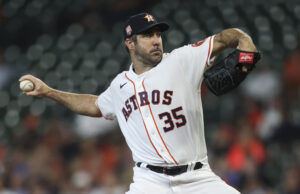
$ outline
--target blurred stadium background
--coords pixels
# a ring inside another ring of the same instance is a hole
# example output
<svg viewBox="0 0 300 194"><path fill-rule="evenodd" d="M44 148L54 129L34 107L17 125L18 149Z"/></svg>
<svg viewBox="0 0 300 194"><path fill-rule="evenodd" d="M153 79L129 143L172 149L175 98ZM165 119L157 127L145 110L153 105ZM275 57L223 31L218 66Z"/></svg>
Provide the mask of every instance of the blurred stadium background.
<svg viewBox="0 0 300 194"><path fill-rule="evenodd" d="M264 57L255 70L236 91L220 97L215 97L203 87L203 100L207 142L209 151L209 159L212 169L227 182L247 194L300 194L300 99L300 1L270 0L228 0L224 1L212 0L171 0L167 1L113 0L0 0L0 193L36 194L45 193L91 193L110 194L124 193L132 180L132 161L130 152L119 130L117 123L79 116L49 100L29 97L22 94L19 88L18 78L24 74L30 73L40 78L52 87L70 92L99 94L106 89L112 79L120 72L127 69L130 63L129 57L124 48L121 29L128 16L143 11L149 12L157 18L170 24L171 29L163 35L165 52L185 44L194 43L225 28L238 27L250 34L257 46L263 52Z"/></svg>

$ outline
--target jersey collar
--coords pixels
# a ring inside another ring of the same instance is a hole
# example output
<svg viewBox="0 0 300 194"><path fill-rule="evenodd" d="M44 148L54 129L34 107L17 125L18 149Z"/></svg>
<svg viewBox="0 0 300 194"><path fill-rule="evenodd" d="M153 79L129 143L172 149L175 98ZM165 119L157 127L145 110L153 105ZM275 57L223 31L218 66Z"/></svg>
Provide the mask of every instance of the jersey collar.
<svg viewBox="0 0 300 194"><path fill-rule="evenodd" d="M129 73L130 77L134 79L139 78L145 77L146 74L147 76L147 74L155 69L160 65L161 65L161 64L166 56L166 53L164 53L161 61L156 67L154 67L148 71L145 72L139 75L134 72L133 68L133 64L132 62L129 68Z"/></svg>

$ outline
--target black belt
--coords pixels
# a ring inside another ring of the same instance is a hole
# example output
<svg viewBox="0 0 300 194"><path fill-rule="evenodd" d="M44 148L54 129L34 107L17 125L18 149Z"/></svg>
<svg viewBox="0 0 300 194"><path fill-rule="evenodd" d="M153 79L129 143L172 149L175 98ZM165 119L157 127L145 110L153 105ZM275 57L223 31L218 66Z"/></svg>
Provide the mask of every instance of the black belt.
<svg viewBox="0 0 300 194"><path fill-rule="evenodd" d="M150 165L146 165L145 167L155 172L173 176L181 174L187 172L188 166L188 165L177 166L171 167L163 167ZM193 170L201 169L200 168L204 165L200 162L196 162ZM136 166L140 167L142 163L141 162L137 162Z"/></svg>

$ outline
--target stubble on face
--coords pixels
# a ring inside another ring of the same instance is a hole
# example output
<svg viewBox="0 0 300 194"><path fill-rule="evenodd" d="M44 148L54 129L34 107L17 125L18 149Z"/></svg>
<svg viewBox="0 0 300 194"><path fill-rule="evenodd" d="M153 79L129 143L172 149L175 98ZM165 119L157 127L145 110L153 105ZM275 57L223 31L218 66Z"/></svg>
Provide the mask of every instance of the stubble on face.
<svg viewBox="0 0 300 194"><path fill-rule="evenodd" d="M149 66L153 66L153 67L160 63L162 59L162 49L158 48L153 48L149 51L148 51L137 43L136 46L134 53L135 57L139 59L141 61L146 65Z"/></svg>
<svg viewBox="0 0 300 194"><path fill-rule="evenodd" d="M143 38L139 41L138 39L135 41L135 47L134 54L136 58L140 61L146 66L154 67L155 66L161 62L163 56L163 52L161 40L156 40L156 43L151 43L151 47L153 48L146 48L149 42L147 42L148 40L147 40L148 38L151 39L152 36L157 36L159 33L159 37L160 35L159 29L155 28L154 28L142 34L140 38ZM149 41L153 41L151 40L149 40Z"/></svg>

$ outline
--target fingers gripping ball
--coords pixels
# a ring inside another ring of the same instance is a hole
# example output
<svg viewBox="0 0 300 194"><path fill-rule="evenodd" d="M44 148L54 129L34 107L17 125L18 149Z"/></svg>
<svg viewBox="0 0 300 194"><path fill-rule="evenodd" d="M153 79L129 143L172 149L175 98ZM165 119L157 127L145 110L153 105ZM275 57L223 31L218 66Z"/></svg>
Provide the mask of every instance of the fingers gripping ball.
<svg viewBox="0 0 300 194"><path fill-rule="evenodd" d="M34 85L31 81L27 80L24 80L20 82L20 89L25 92L29 92L33 90L34 90Z"/></svg>

